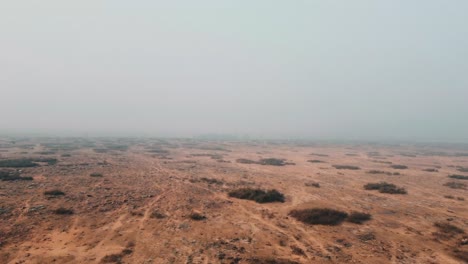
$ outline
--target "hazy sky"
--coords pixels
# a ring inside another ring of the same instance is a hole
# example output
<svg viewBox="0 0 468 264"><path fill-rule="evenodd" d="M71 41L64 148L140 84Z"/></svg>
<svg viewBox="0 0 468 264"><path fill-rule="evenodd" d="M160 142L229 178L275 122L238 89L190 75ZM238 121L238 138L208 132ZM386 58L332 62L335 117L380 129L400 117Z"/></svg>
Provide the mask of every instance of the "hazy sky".
<svg viewBox="0 0 468 264"><path fill-rule="evenodd" d="M203 133L219 133L351 139L406 139L468 142L468 0L393 0L315 1L253 0L168 1L146 0L135 1L121 0L40 1L2 0L0 7L0 132L31 132L89 134L189 135Z"/></svg>

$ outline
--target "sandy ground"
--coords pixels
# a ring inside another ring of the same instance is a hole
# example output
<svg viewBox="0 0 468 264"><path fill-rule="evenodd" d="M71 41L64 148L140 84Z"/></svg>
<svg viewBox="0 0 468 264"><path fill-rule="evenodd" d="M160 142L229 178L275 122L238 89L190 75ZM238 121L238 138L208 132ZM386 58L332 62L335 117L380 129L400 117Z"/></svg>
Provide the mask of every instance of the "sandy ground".
<svg viewBox="0 0 468 264"><path fill-rule="evenodd" d="M187 140L127 139L114 140L98 139L25 139L13 142L5 139L0 142L0 159L35 157L50 157L59 159L56 164L21 169L21 175L33 176L34 181L0 181L0 263L150 263L445 263L464 263L456 254L468 254L468 245L462 245L466 234L458 234L451 237L440 236L434 222L447 222L468 231L467 189L451 189L443 184L452 181L468 183L468 181L449 179L448 174L468 174L458 171L459 167L468 167L468 157L459 146L339 144L305 144L278 142L216 142ZM338 226L308 225L298 221L288 215L291 209L325 207L350 212L355 211L371 213L373 219L360 225L346 222ZM228 197L229 190L241 187L258 187L264 189L276 189L285 194L287 202L262 204ZM365 190L362 186L367 183L385 181L406 188L408 195L387 194ZM296 165L276 166L237 163L238 158L257 160L270 157L283 158ZM66 195L57 197L45 196L44 191L60 188ZM358 166L360 170L339 170L332 167L337 164ZM58 215L53 211L60 207L74 210L72 215ZM369 174L368 170L398 172L402 175ZM207 217L197 222L189 217L195 211ZM392 163L406 165L408 169L398 170L391 168ZM320 183L320 188L305 186L312 182ZM90 177L90 173L102 173L104 177ZM217 179L219 183L210 183L202 178ZM307 160L321 160L323 163L312 163ZM423 171L433 167L437 172Z"/></svg>

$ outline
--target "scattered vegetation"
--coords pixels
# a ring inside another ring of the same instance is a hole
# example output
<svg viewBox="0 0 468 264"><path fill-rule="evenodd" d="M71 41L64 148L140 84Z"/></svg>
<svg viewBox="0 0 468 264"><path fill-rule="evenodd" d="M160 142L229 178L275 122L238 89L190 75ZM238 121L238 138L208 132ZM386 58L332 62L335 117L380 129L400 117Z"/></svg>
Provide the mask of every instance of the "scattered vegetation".
<svg viewBox="0 0 468 264"><path fill-rule="evenodd" d="M63 191L56 189L48 191L46 191L44 193L44 195L53 196L63 196L66 194Z"/></svg>
<svg viewBox="0 0 468 264"><path fill-rule="evenodd" d="M92 173L91 172L90 177L103 177L103 174L101 173Z"/></svg>
<svg viewBox="0 0 468 264"><path fill-rule="evenodd" d="M115 254L107 255L101 259L101 263L122 263L124 257L133 253L133 249L129 248L126 248L122 250L121 253Z"/></svg>
<svg viewBox="0 0 468 264"><path fill-rule="evenodd" d="M458 168L457 166L457 170L461 172L468 172L468 167L463 167L459 166Z"/></svg>
<svg viewBox="0 0 468 264"><path fill-rule="evenodd" d="M466 189L466 185L465 183L457 182L451 181L453 182L448 182L443 185L449 187L453 189Z"/></svg>
<svg viewBox="0 0 468 264"><path fill-rule="evenodd" d="M423 171L428 172L438 172L438 170L434 168L426 168L428 169L423 169Z"/></svg>
<svg viewBox="0 0 468 264"><path fill-rule="evenodd" d="M468 180L468 176L463 175L459 175L455 174L453 175L449 175L448 177L450 178L462 180Z"/></svg>
<svg viewBox="0 0 468 264"><path fill-rule="evenodd" d="M364 189L369 190L377 190L382 193L397 194L407 194L407 190L401 187L397 187L396 185L389 183L385 182L381 182L379 183L369 183L365 185L364 184Z"/></svg>
<svg viewBox="0 0 468 264"><path fill-rule="evenodd" d="M292 210L289 215L295 218L299 221L312 225L337 225L343 222L348 216L348 214L344 212L332 209L324 208L314 208L312 209Z"/></svg>
<svg viewBox="0 0 468 264"><path fill-rule="evenodd" d="M357 166L347 165L333 165L334 168L339 169L355 170L359 170L361 168Z"/></svg>
<svg viewBox="0 0 468 264"><path fill-rule="evenodd" d="M258 203L284 202L285 198L283 194L274 189L266 191L261 189L243 188L235 190L229 192L229 196L235 198L248 200L252 200Z"/></svg>
<svg viewBox="0 0 468 264"><path fill-rule="evenodd" d="M394 169L408 169L408 166L404 165L399 165L396 164L389 166Z"/></svg>
<svg viewBox="0 0 468 264"><path fill-rule="evenodd" d="M367 213L357 212L351 212L353 213L349 214L348 218L346 219L347 221L352 223L361 224L372 219L371 215Z"/></svg>
<svg viewBox="0 0 468 264"><path fill-rule="evenodd" d="M55 210L54 211L55 214L62 215L70 215L74 214L74 211L71 209L69 209L61 207Z"/></svg>

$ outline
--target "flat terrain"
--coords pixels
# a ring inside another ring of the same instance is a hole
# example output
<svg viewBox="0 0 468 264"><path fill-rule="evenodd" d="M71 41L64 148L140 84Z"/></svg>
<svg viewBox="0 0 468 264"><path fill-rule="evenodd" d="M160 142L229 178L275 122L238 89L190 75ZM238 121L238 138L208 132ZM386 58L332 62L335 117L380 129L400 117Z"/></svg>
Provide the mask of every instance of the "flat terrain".
<svg viewBox="0 0 468 264"><path fill-rule="evenodd" d="M449 175L468 176L468 147L455 145L422 145L340 144L248 141L244 142L179 139L92 139L68 138L6 139L0 140L0 171L20 178L11 180L6 176L0 183L0 263L271 263L466 263L468 259L468 231L467 180L461 177L449 179ZM289 213L293 210L327 208L349 213L360 212L371 214L371 219L360 224L345 220L335 225L314 225L300 222ZM284 195L285 202L262 203L230 197L229 192L241 188L275 189ZM406 194L396 194L364 189L364 184L386 182L405 190ZM29 159L29 165L11 163L15 159ZM267 162L260 161L267 158L284 159Z"/></svg>

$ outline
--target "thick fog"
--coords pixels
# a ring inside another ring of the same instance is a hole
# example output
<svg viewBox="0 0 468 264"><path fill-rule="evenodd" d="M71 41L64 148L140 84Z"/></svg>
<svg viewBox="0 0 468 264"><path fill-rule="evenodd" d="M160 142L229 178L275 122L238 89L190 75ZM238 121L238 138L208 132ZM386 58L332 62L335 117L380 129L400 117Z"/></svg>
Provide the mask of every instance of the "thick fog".
<svg viewBox="0 0 468 264"><path fill-rule="evenodd" d="M468 1L408 0L382 1L370 0L276 1L268 0L157 1L90 0L70 1L56 0L32 1L0 1L0 134L98 135L188 136L206 134L230 134L281 138L290 137L327 139L449 141L468 141Z"/></svg>

